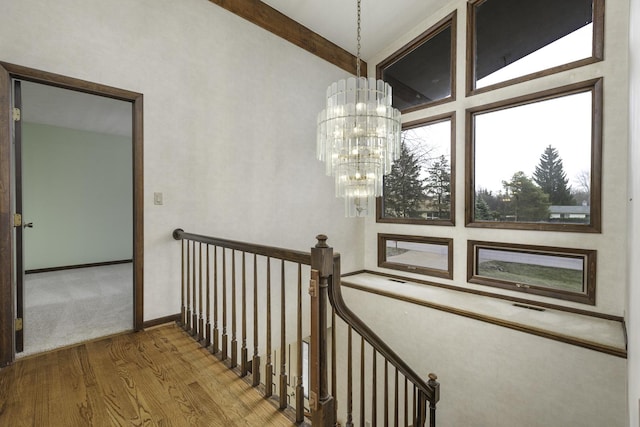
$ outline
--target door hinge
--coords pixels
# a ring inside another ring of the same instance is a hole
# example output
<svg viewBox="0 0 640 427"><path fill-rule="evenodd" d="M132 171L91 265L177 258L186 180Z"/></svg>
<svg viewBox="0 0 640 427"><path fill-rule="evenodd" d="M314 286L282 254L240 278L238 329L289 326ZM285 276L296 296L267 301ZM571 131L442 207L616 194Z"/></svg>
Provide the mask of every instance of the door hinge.
<svg viewBox="0 0 640 427"><path fill-rule="evenodd" d="M20 121L21 117L21 111L19 108L15 107L13 109L13 120L16 121Z"/></svg>
<svg viewBox="0 0 640 427"><path fill-rule="evenodd" d="M22 224L22 217L20 213L16 213L15 215L14 213L14 227L20 227Z"/></svg>
<svg viewBox="0 0 640 427"><path fill-rule="evenodd" d="M318 287L317 280L313 279L310 280L309 295L312 297L317 297L318 293Z"/></svg>
<svg viewBox="0 0 640 427"><path fill-rule="evenodd" d="M23 319L21 318L17 318L15 321L15 330L16 332L24 330L23 329Z"/></svg>

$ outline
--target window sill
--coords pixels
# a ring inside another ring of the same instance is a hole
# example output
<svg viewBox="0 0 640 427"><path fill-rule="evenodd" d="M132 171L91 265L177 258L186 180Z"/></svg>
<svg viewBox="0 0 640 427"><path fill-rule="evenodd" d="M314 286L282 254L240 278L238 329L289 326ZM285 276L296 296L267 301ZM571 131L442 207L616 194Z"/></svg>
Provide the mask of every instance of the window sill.
<svg viewBox="0 0 640 427"><path fill-rule="evenodd" d="M418 283L413 280L366 272L343 276L341 280L342 286L387 297L462 316L582 347L624 358L627 357L625 328L623 318L604 318L593 315L571 312L508 300L430 285L424 282ZM402 284L402 290L397 286Z"/></svg>

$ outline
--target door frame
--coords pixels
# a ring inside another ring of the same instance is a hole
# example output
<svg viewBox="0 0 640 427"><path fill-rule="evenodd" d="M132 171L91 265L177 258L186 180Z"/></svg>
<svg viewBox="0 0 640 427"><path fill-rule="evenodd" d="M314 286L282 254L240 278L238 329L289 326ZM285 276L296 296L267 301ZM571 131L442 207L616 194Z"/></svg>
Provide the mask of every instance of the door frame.
<svg viewBox="0 0 640 427"><path fill-rule="evenodd" d="M11 101L12 79L29 81L116 99L132 103L132 127L133 203L133 330L138 331L143 330L143 249L144 245L143 234L143 100L142 94L26 67L0 61L0 367L11 364L15 359L15 298L14 285L15 281L13 235L13 215L11 202L12 194L11 152L12 136L12 106Z"/></svg>

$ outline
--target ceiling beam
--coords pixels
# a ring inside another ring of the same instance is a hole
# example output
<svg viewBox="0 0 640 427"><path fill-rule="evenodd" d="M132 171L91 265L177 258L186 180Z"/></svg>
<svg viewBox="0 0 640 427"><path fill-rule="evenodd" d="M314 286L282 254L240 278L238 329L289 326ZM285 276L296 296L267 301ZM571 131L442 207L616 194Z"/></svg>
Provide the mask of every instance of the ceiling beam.
<svg viewBox="0 0 640 427"><path fill-rule="evenodd" d="M345 50L263 2L258 0L208 0L211 2L235 14L313 54L343 69L352 74L356 75L356 57ZM367 64L361 60L361 75L367 76Z"/></svg>

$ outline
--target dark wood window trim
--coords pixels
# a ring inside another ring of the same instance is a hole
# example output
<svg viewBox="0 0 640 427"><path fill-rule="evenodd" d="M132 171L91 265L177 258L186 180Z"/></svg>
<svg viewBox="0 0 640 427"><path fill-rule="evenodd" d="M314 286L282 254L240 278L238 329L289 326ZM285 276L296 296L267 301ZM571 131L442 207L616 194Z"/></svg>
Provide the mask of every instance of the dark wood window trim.
<svg viewBox="0 0 640 427"><path fill-rule="evenodd" d="M536 230L596 233L601 233L601 185L602 163L602 127L603 79L599 78L518 97L472 108L466 110L466 131L465 210L466 227ZM474 127L474 113L484 113L564 96L588 91L592 92L592 111L591 174L590 203L591 209L590 224L547 223L474 221L475 196L475 150Z"/></svg>
<svg viewBox="0 0 640 427"><path fill-rule="evenodd" d="M384 69L406 56L426 42L434 37L447 28L451 27L451 62L450 67L451 71L450 82L451 92L450 96L420 105L402 110L401 113L407 113L418 110L453 101L456 99L456 74L457 18L457 11L454 11L417 37L377 65L376 70L376 75L378 79L382 78Z"/></svg>
<svg viewBox="0 0 640 427"><path fill-rule="evenodd" d="M467 96L474 95L496 89L539 78L545 76L580 67L604 60L604 0L593 0L593 44L591 57L536 72L481 88L475 89L475 13L476 7L488 0L477 0L467 3L467 31L466 54L466 90Z"/></svg>
<svg viewBox="0 0 640 427"><path fill-rule="evenodd" d="M11 205L12 187L11 164L12 123L11 114L11 82L14 78L126 101L132 103L133 199L133 260L134 264L133 285L134 304L133 325L136 331L143 329L143 247L144 243L143 226L143 95L138 93L21 66L0 61L0 251L1 255L0 260L0 366L4 366L13 362L15 356L14 335L14 324L15 312L13 283L14 283L12 235L13 231Z"/></svg>
<svg viewBox="0 0 640 427"><path fill-rule="evenodd" d="M467 279L469 283L473 283L521 292L591 305L595 305L596 293L596 251L592 250L552 247L479 241L468 241L467 248ZM479 249L494 249L514 253L540 255L549 255L561 258L583 258L583 292L574 292L546 287L531 285L525 285L512 281L482 276L478 271L478 253Z"/></svg>
<svg viewBox="0 0 640 427"><path fill-rule="evenodd" d="M451 279L453 278L453 239L447 238L442 238L418 236L412 236L392 234L378 234L378 267L393 269L407 272ZM440 246L446 246L447 250L447 269L445 270L394 262L387 260L386 253L386 244L388 240L416 243L432 244Z"/></svg>
<svg viewBox="0 0 640 427"><path fill-rule="evenodd" d="M456 132L456 113L452 112L423 119L409 122L403 124L403 130L441 123L449 120L451 125L450 162L451 174L450 209L451 214L449 219L429 219L407 218L395 218L382 216L384 212L383 207L384 202L382 197L376 198L376 222L381 223L409 224L424 225L455 226L455 206L456 158L456 142L455 138Z"/></svg>

